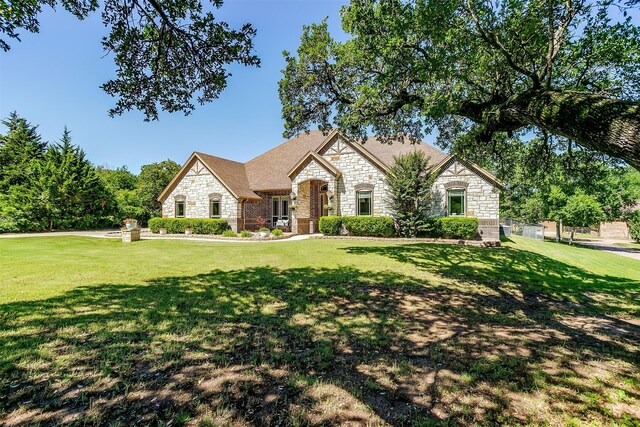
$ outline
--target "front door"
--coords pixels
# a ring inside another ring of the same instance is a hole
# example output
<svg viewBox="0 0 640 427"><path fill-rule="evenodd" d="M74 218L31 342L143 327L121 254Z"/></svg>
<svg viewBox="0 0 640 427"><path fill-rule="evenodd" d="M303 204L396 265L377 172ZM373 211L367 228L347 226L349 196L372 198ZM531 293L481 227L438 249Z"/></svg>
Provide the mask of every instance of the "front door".
<svg viewBox="0 0 640 427"><path fill-rule="evenodd" d="M328 216L328 208L327 210L328 202L328 198L326 193L321 193L320 195L319 206L319 210L321 214L321 216Z"/></svg>

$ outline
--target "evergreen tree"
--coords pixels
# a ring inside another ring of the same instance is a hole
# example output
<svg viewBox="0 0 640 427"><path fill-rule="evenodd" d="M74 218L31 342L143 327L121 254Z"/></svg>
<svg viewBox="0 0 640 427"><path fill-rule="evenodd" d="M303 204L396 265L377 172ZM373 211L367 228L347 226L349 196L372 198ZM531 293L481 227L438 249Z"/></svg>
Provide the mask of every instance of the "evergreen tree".
<svg viewBox="0 0 640 427"><path fill-rule="evenodd" d="M33 159L41 159L44 155L47 143L43 142L40 136L37 132L37 126L33 126L15 112L12 112L8 117L0 122L8 128L6 134L0 135L0 193L6 194L11 186L21 185L26 181L30 172L30 168Z"/></svg>
<svg viewBox="0 0 640 427"><path fill-rule="evenodd" d="M432 168L429 164L429 158L422 153L418 151L396 157L394 163L389 170L386 180L389 189L388 198L388 203L397 226L399 234L406 237L414 237L429 232L432 225L432 198L431 189L434 179Z"/></svg>
<svg viewBox="0 0 640 427"><path fill-rule="evenodd" d="M65 128L60 143L49 146L42 160L33 160L31 167L33 171L25 185L12 188L12 204L20 208L22 229L83 229L103 226L107 223L106 214L111 203L109 195L92 164L87 160L84 151L71 143L70 132Z"/></svg>

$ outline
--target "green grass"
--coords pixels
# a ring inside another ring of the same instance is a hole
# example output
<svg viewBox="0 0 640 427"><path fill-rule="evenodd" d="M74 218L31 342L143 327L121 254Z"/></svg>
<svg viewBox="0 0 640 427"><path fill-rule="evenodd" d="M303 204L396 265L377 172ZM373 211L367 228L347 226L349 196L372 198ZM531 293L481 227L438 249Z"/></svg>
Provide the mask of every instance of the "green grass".
<svg viewBox="0 0 640 427"><path fill-rule="evenodd" d="M171 423L175 425L319 424L508 425L633 425L640 416L640 262L597 250L514 237L501 248L491 249L442 245L389 243L374 241L316 240L256 244L155 240L126 244L114 240L62 237L0 239L0 423L118 425Z"/></svg>
<svg viewBox="0 0 640 427"><path fill-rule="evenodd" d="M616 246L629 249L633 249L639 251L640 251L640 243L637 243L634 242L630 243L615 243L614 246Z"/></svg>

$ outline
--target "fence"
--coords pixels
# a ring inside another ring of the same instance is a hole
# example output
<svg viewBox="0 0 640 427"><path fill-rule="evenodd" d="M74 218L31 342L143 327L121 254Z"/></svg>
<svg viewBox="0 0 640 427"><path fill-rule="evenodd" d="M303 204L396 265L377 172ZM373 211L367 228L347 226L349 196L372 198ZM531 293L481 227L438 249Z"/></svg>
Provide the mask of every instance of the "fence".
<svg viewBox="0 0 640 427"><path fill-rule="evenodd" d="M540 224L534 224L528 223L506 218L500 225L500 232L506 237L512 234L539 240L544 240L544 227Z"/></svg>

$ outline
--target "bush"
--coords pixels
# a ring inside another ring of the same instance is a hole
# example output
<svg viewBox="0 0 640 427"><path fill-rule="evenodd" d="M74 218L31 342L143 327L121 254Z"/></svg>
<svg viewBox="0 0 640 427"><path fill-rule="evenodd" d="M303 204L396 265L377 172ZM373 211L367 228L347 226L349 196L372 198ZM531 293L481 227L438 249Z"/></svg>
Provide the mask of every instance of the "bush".
<svg viewBox="0 0 640 427"><path fill-rule="evenodd" d="M441 233L444 238L453 239L463 239L468 240L473 238L478 232L478 228L479 222L477 218L457 217L444 217L439 220Z"/></svg>
<svg viewBox="0 0 640 427"><path fill-rule="evenodd" d="M319 231L325 235L339 235L341 230L342 222L342 216L324 216L319 219Z"/></svg>
<svg viewBox="0 0 640 427"><path fill-rule="evenodd" d="M247 230L242 230L240 234L240 237L245 238L249 238L253 236L252 232Z"/></svg>
<svg viewBox="0 0 640 427"><path fill-rule="evenodd" d="M222 233L223 238L224 237L237 237L238 235L237 233L230 229L226 230Z"/></svg>
<svg viewBox="0 0 640 427"><path fill-rule="evenodd" d="M269 228L265 227L261 227L256 231L261 232L269 232L270 230Z"/></svg>
<svg viewBox="0 0 640 427"><path fill-rule="evenodd" d="M631 238L636 241L640 243L640 210L632 213L629 218L627 222L629 227L629 233Z"/></svg>
<svg viewBox="0 0 640 427"><path fill-rule="evenodd" d="M354 216L352 217L343 217L342 222L350 235L357 236L373 236L390 237L395 234L394 222L392 218L383 216L378 217L368 216Z"/></svg>
<svg viewBox="0 0 640 427"><path fill-rule="evenodd" d="M160 228L165 228L168 234L179 234L184 233L185 228L191 228L194 234L222 234L224 231L230 229L227 220L223 219L184 218L151 218L148 223L150 229L153 233L157 233Z"/></svg>
<svg viewBox="0 0 640 427"><path fill-rule="evenodd" d="M283 231L280 229L273 229L271 233L273 236L278 237L283 235Z"/></svg>

